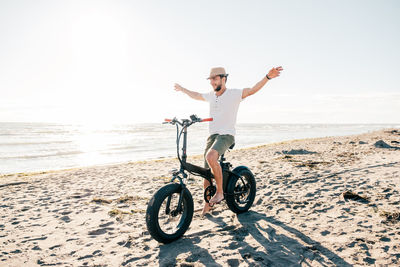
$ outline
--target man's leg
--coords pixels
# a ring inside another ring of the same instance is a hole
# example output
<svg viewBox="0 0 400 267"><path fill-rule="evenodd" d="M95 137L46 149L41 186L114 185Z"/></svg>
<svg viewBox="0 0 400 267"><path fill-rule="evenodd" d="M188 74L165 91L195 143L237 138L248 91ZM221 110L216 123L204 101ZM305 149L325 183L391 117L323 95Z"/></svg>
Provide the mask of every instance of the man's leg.
<svg viewBox="0 0 400 267"><path fill-rule="evenodd" d="M215 150L214 149L210 149L206 157L208 163L211 168L216 182L216 186L217 190L216 193L210 201L210 203L215 203L219 202L224 199L223 190L223 185L222 170L220 165L218 162L219 153Z"/></svg>
<svg viewBox="0 0 400 267"><path fill-rule="evenodd" d="M225 152L234 142L234 136L230 135L218 135L214 143L211 148L206 155L206 159L208 163L212 170L216 183L217 192L211 200L210 198L210 203L217 203L224 199L223 190L223 179L222 170L220 165L218 161L219 156L225 153Z"/></svg>
<svg viewBox="0 0 400 267"><path fill-rule="evenodd" d="M208 213L212 208L209 203L205 202L204 205L202 212L202 215L204 215ZM209 180L204 179L204 190L211 184L207 181Z"/></svg>
<svg viewBox="0 0 400 267"><path fill-rule="evenodd" d="M210 148L213 144L214 143L216 138L219 135L212 135L208 137L207 142L206 148L204 154L204 166L205 168L209 168L209 166L206 159L207 154ZM210 211L211 207L209 204L210 203L205 202L204 205L202 213L202 215L204 215ZM210 184L207 179L203 179L204 181L203 185L204 189L205 190Z"/></svg>

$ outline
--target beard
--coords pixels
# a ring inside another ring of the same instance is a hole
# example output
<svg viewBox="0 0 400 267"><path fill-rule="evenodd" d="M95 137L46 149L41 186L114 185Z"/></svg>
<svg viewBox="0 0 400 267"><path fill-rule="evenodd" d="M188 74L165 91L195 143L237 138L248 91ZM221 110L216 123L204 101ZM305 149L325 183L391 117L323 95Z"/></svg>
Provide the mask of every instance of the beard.
<svg viewBox="0 0 400 267"><path fill-rule="evenodd" d="M221 90L221 85L218 85L214 90L217 92Z"/></svg>

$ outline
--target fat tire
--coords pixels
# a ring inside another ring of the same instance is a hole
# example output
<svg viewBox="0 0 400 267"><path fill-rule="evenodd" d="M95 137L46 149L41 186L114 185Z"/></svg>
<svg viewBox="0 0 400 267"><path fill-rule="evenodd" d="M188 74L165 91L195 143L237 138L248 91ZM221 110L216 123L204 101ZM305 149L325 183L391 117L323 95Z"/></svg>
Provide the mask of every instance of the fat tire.
<svg viewBox="0 0 400 267"><path fill-rule="evenodd" d="M182 185L173 183L165 186L159 189L154 195L149 202L146 213L146 220L147 228L151 236L156 240L162 243L169 243L178 239L187 231L192 220L194 209L193 200L191 194L187 188L182 191ZM159 210L162 204L167 197L175 193L180 194L181 190L183 194L183 199L182 203L185 214L184 220L182 226L173 234L168 234L162 231L161 227L160 229L158 218Z"/></svg>
<svg viewBox="0 0 400 267"><path fill-rule="evenodd" d="M249 210L253 203L255 198L256 192L256 183L255 178L251 171L247 169L241 169L234 173L238 175L239 175L249 183L250 183L250 192L248 197L248 201L245 206L242 207L237 204L235 197L234 192L237 181L241 179L239 177L235 175L231 175L228 182L226 196L226 202L228 206L231 211L237 214L243 213Z"/></svg>

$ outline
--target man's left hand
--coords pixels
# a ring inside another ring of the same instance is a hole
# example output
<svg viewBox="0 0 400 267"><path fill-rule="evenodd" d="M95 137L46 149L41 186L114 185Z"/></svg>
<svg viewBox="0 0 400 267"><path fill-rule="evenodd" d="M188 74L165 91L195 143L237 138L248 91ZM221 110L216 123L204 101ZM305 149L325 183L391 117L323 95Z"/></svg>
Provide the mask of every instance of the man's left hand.
<svg viewBox="0 0 400 267"><path fill-rule="evenodd" d="M282 66L277 67L273 68L268 72L268 77L272 79L272 78L276 78L276 77L280 76L280 72L283 70Z"/></svg>

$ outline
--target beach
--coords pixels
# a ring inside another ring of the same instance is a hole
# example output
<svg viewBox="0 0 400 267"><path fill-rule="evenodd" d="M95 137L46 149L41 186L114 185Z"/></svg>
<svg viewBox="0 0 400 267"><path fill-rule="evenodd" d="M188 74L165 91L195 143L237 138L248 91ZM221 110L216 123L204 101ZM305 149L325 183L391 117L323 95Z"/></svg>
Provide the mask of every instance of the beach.
<svg viewBox="0 0 400 267"><path fill-rule="evenodd" d="M174 158L31 173L0 175L1 214L0 227L0 266L249 266L341 266L364 265L400 265L400 129L391 128L355 135L300 139L241 149L234 149L224 155L234 166L247 165L255 175L257 184L257 194L252 208L246 213L238 215L231 212L224 203L219 204L212 212L204 217L200 216L203 201L202 178L190 175L187 185L193 196L195 213L189 229L182 238L170 244L164 245L152 239L146 229L145 216L147 204L154 193L171 179L170 170L179 167L179 161ZM189 157L190 162L201 165L203 160L201 155Z"/></svg>

